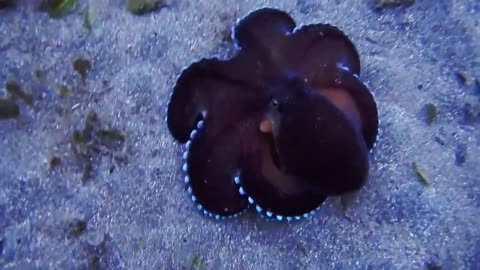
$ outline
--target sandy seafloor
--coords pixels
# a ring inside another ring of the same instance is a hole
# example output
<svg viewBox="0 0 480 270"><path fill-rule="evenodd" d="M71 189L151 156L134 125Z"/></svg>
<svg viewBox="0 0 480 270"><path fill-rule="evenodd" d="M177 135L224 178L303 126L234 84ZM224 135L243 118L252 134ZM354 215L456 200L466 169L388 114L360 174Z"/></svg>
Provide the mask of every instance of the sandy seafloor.
<svg viewBox="0 0 480 270"><path fill-rule="evenodd" d="M474 80L480 78L480 3L476 0L423 0L408 8L397 8L374 11L367 1L351 0L299 1L243 1L225 0L195 1L179 0L169 7L150 14L135 16L125 11L125 1L90 1L93 30L89 33L84 27L82 10L56 20L33 8L32 1L24 1L14 10L0 10L0 85L12 78L35 97L33 107L19 101L20 116L12 120L0 120L0 269L188 269L202 260L205 269L480 269L480 87ZM181 170L181 148L170 136L164 120L170 92L181 69L195 60L217 54L227 58L236 52L227 36L236 19L257 8L265 6L281 8L289 12L299 24L322 22L337 25L351 37L362 58L362 78L375 93L381 119L379 140L372 154L370 180L344 210L338 198L329 198L310 219L291 223L268 222L252 213L224 221L215 221L199 213L184 189ZM82 168L72 149L71 136L74 129L81 129L87 112L95 110L104 124L121 130L127 136L123 146L94 156L92 176L86 181L82 181ZM84 84L72 68L71 60L79 57L91 59L92 66ZM438 106L438 116L432 124L426 123L423 107L427 102ZM412 161L417 162L430 182L428 186L421 183L412 168ZM86 228L73 235L69 223L84 219ZM73 95L61 98L57 92L61 84L69 85ZM53 155L61 158L61 164L49 170L46 160ZM46 72L40 81L33 74L36 69ZM461 71L467 79L464 83L456 73Z"/></svg>

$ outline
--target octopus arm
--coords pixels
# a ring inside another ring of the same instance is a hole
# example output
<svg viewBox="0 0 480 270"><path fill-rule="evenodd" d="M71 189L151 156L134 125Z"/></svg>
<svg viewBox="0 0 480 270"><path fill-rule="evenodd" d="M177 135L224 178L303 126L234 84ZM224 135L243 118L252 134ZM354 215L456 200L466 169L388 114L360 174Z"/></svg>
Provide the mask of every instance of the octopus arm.
<svg viewBox="0 0 480 270"><path fill-rule="evenodd" d="M196 123L210 113L214 113L217 109L223 116L223 122L231 122L238 118L243 107L248 107L250 100L256 100L261 93L251 89L255 88L248 85L248 82L241 80L249 77L245 74L239 78L235 77L236 65L243 65L242 61L223 61L216 59L204 59L193 64L183 71L176 83L168 106L167 115L167 125L173 136L178 142L185 143L189 138L189 136ZM225 109L229 109L229 114L225 113Z"/></svg>
<svg viewBox="0 0 480 270"><path fill-rule="evenodd" d="M238 46L246 50L254 50L275 54L284 42L284 36L294 30L296 25L294 20L285 12L279 10L268 8L263 8L249 14L238 23L234 30L233 38Z"/></svg>
<svg viewBox="0 0 480 270"><path fill-rule="evenodd" d="M317 208L326 198L324 195L314 194L300 181L294 177L287 175L278 168L278 164L275 156L274 143L271 136L258 131L258 119L253 118L243 122L243 130L242 134L239 138L242 142L243 147L242 164L240 174L240 184L243 190L248 196L249 203L254 205L255 209L270 218L297 218L302 217Z"/></svg>
<svg viewBox="0 0 480 270"><path fill-rule="evenodd" d="M281 121L278 128L278 134L275 138L275 143L281 166L286 173L296 176L310 191L325 195L336 195L357 190L366 182L369 167L367 148L360 131L354 127L346 115L324 96L317 93L312 92L298 98L283 109Z"/></svg>
<svg viewBox="0 0 480 270"><path fill-rule="evenodd" d="M372 149L377 138L378 130L378 112L376 103L372 94L366 85L361 82L358 78L347 71L335 69L330 69L321 74L314 77L309 83L310 86L321 93L325 89L332 89L338 91L344 91L354 103L359 115L362 135L368 149Z"/></svg>
<svg viewBox="0 0 480 270"><path fill-rule="evenodd" d="M284 55L291 59L287 62L293 63L292 68L297 70L305 78L309 80L320 73L327 68L328 69L335 67L340 69L347 70L353 74L359 75L360 71L360 59L357 51L354 45L346 35L336 27L326 24L315 24L302 27L291 35Z"/></svg>
<svg viewBox="0 0 480 270"><path fill-rule="evenodd" d="M244 167L241 174L241 184L245 191L249 197L249 202L254 205L258 212L262 212L262 214L266 214L270 217L267 212L286 217L300 217L314 210L326 199L326 195L315 194L305 189L301 183L295 183L295 179L279 172L277 168L259 168L265 166L270 167L265 163L269 162L267 156L271 153L263 152L256 156L262 160L257 160L257 164L254 163L255 159L253 159L249 162L249 166Z"/></svg>
<svg viewBox="0 0 480 270"><path fill-rule="evenodd" d="M237 214L246 209L248 205L246 198L240 192L235 180L239 177L241 145L238 136L238 125L235 129L234 122L227 126L223 125L222 117L218 115L210 114L205 119L200 121L196 129L192 132L191 141L187 143L186 162L184 168L187 174L188 179L193 197L199 203L199 209L204 210L204 213L219 216L229 216Z"/></svg>

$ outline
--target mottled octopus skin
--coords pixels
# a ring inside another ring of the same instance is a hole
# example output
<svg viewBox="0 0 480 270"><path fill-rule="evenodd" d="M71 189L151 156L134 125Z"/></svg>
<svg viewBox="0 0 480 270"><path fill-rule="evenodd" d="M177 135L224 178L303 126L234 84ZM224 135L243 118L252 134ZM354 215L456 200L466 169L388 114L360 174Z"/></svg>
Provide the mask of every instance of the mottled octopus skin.
<svg viewBox="0 0 480 270"><path fill-rule="evenodd" d="M345 34L333 26L324 24L312 24L297 29L294 21L287 13L274 9L265 8L252 12L238 23L234 30L233 37L240 49L234 57L228 60L204 59L192 64L182 72L174 88L168 108L167 123L172 136L179 142L185 145L185 180L193 200L204 213L217 218L236 215L251 205L259 212L268 218L280 220L294 220L306 217L329 196L360 190L367 179L369 167L369 151L375 143L378 127L378 111L372 95L367 87L359 80L360 70L360 59L355 47Z"/></svg>

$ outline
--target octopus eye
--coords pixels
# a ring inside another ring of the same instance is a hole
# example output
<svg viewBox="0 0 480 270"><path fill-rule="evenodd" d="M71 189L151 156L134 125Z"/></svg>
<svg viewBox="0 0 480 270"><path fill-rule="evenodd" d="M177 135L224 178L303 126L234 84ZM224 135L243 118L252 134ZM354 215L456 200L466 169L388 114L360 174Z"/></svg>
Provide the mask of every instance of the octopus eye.
<svg viewBox="0 0 480 270"><path fill-rule="evenodd" d="M282 110L280 102L278 100L274 98L272 98L270 102L270 104L271 108L275 110L276 111L281 112Z"/></svg>
<svg viewBox="0 0 480 270"><path fill-rule="evenodd" d="M271 105L275 108L279 107L279 103L276 99L272 99L271 101Z"/></svg>

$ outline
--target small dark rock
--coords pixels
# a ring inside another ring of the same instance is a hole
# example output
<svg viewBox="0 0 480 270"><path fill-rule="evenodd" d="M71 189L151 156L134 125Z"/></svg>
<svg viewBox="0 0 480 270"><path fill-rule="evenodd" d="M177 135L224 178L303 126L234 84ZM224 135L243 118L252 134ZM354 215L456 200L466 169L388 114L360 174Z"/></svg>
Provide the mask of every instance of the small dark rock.
<svg viewBox="0 0 480 270"><path fill-rule="evenodd" d="M374 1L375 5L375 9L378 10L382 10L386 8L398 7L403 6L405 7L409 7L415 4L417 2L414 0L376 0Z"/></svg>
<svg viewBox="0 0 480 270"><path fill-rule="evenodd" d="M107 145L117 142L124 142L125 138L125 136L119 130L110 128L106 128L108 129L102 129L96 132L96 136L101 140L102 144Z"/></svg>
<svg viewBox="0 0 480 270"><path fill-rule="evenodd" d="M61 159L59 157L53 156L48 159L48 168L51 169L52 169L57 166L60 165L61 161Z"/></svg>
<svg viewBox="0 0 480 270"><path fill-rule="evenodd" d="M84 59L81 58L73 60L72 64L75 71L81 76L82 80L85 80L88 72L91 68L91 63L88 59Z"/></svg>
<svg viewBox="0 0 480 270"><path fill-rule="evenodd" d="M0 97L0 119L8 119L17 117L19 114L19 109L18 105L14 103L14 102L7 99L1 99Z"/></svg>
<svg viewBox="0 0 480 270"><path fill-rule="evenodd" d="M34 71L34 75L36 79L41 80L45 77L45 72L39 69L37 69Z"/></svg>
<svg viewBox="0 0 480 270"><path fill-rule="evenodd" d="M467 153L467 148L466 144L459 144L456 149L455 152L455 164L459 166L463 165L466 161Z"/></svg>
<svg viewBox="0 0 480 270"><path fill-rule="evenodd" d="M430 262L428 263L426 263L425 266L427 270L442 270L442 267L434 263Z"/></svg>
<svg viewBox="0 0 480 270"><path fill-rule="evenodd" d="M77 237L81 235L86 229L86 227L87 225L85 220L81 219L76 219L74 220L68 224L67 229L68 235L75 237Z"/></svg>
<svg viewBox="0 0 480 270"><path fill-rule="evenodd" d="M424 105L424 108L426 120L427 123L430 124L434 122L438 114L438 111L436 105L432 103L428 103Z"/></svg>
<svg viewBox="0 0 480 270"><path fill-rule="evenodd" d="M365 39L369 42L373 44L377 44L379 43L377 39L373 37L369 36L366 36Z"/></svg>
<svg viewBox="0 0 480 270"><path fill-rule="evenodd" d="M434 139L436 142L443 146L447 145L446 144L445 140L442 138L438 136L435 136Z"/></svg>
<svg viewBox="0 0 480 270"><path fill-rule="evenodd" d="M59 96L62 97L70 96L71 95L71 91L69 87L66 85L61 85L59 91Z"/></svg>
<svg viewBox="0 0 480 270"><path fill-rule="evenodd" d="M455 71L455 75L458 81L461 85L465 85L467 83L468 79L467 75L465 75L467 74L461 71L457 71L456 73Z"/></svg>
<svg viewBox="0 0 480 270"><path fill-rule="evenodd" d="M27 93L23 91L20 85L16 82L12 80L10 80L5 83L5 89L6 89L8 94L9 94L13 97L17 97L23 100L26 104L31 105L33 104L33 99L32 95Z"/></svg>
<svg viewBox="0 0 480 270"><path fill-rule="evenodd" d="M92 177L93 173L93 166L91 162L92 161L85 161L85 162L83 166L82 175L82 183L84 184L88 182Z"/></svg>
<svg viewBox="0 0 480 270"><path fill-rule="evenodd" d="M91 270L98 270L103 269L99 266L101 265L99 256L94 255L90 255L88 258L88 269Z"/></svg>

